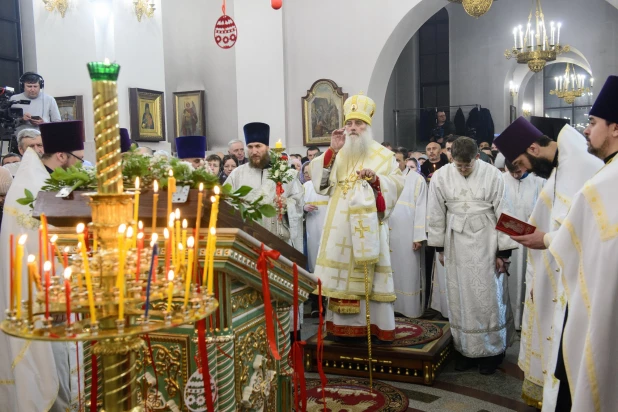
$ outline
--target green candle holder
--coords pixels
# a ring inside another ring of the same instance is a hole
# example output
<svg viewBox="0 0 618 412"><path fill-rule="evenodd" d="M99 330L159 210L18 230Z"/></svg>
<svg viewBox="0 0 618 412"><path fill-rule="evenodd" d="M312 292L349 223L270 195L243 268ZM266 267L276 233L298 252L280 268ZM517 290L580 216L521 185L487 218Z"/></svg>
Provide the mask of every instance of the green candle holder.
<svg viewBox="0 0 618 412"><path fill-rule="evenodd" d="M96 81L117 81L118 75L119 75L120 65L116 63L96 62L91 62L87 64L87 65L91 80Z"/></svg>

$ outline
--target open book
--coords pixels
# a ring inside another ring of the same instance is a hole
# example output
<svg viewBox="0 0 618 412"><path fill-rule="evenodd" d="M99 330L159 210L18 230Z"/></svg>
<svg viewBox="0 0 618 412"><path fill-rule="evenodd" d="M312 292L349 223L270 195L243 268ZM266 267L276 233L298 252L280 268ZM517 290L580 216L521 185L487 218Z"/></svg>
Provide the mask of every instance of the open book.
<svg viewBox="0 0 618 412"><path fill-rule="evenodd" d="M498 221L495 229L501 231L511 236L518 236L527 235L533 233L536 229L536 227L531 225L516 218L512 216L502 213Z"/></svg>

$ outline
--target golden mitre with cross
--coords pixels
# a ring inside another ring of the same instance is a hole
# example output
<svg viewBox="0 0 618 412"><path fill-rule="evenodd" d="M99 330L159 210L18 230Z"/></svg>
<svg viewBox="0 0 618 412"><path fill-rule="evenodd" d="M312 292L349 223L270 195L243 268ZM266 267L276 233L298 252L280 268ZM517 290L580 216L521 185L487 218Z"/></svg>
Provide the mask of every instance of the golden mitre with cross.
<svg viewBox="0 0 618 412"><path fill-rule="evenodd" d="M370 98L360 93L350 97L345 101L344 106L345 122L354 119L358 119L363 121L370 125L371 125L373 116L375 112L376 106L375 102Z"/></svg>

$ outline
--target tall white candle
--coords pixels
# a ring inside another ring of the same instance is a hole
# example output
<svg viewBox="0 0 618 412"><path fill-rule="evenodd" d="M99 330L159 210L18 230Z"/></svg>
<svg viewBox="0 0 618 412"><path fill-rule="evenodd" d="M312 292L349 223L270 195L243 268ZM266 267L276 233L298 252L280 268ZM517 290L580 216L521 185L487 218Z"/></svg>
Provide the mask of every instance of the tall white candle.
<svg viewBox="0 0 618 412"><path fill-rule="evenodd" d="M560 37L561 23L558 23L557 26L558 27L557 34L557 40L556 44L559 45L560 43Z"/></svg>
<svg viewBox="0 0 618 412"><path fill-rule="evenodd" d="M514 48L517 48L517 29L516 27L513 31L514 39Z"/></svg>

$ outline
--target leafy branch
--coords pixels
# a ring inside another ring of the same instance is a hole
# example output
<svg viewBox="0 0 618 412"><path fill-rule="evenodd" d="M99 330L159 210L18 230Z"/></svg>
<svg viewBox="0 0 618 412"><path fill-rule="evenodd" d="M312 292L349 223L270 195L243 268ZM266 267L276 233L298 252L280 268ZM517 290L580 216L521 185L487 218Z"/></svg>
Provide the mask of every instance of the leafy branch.
<svg viewBox="0 0 618 412"><path fill-rule="evenodd" d="M24 189L25 194L24 198L17 199L17 204L18 202L20 205L29 206L32 210L34 206L33 204L35 200L34 196L33 196L32 192L27 189Z"/></svg>
<svg viewBox="0 0 618 412"><path fill-rule="evenodd" d="M267 204L262 204L263 196L258 197L252 201L245 199L245 196L251 192L252 188L249 186L242 186L234 192L230 184L225 184L222 188L222 196L232 204L240 213L243 220L258 221L265 217L273 217L277 214L274 206Z"/></svg>

